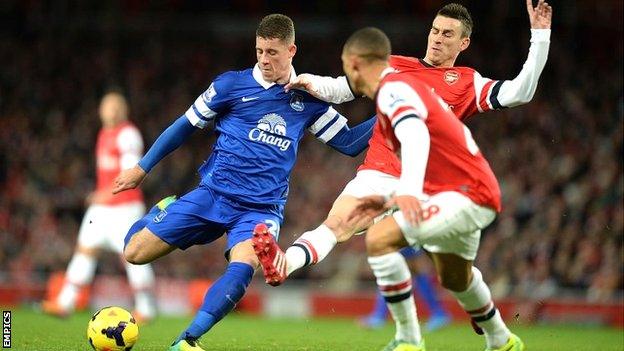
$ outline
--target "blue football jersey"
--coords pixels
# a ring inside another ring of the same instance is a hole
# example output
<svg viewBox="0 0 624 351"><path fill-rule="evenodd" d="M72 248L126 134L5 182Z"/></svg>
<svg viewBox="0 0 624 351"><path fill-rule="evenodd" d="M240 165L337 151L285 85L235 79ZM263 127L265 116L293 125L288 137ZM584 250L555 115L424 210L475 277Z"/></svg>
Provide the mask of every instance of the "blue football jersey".
<svg viewBox="0 0 624 351"><path fill-rule="evenodd" d="M197 98L192 106L184 114L193 125L202 128L213 120L217 137L212 154L200 168L201 184L209 187L217 192L231 196L242 202L266 204L285 204L288 191L289 174L295 164L299 143L307 129L325 144L348 125L346 119L325 102L317 99L302 90L285 92L282 85L264 81L257 65L252 69L226 72L217 77L206 91ZM297 76L292 69L291 77Z"/></svg>

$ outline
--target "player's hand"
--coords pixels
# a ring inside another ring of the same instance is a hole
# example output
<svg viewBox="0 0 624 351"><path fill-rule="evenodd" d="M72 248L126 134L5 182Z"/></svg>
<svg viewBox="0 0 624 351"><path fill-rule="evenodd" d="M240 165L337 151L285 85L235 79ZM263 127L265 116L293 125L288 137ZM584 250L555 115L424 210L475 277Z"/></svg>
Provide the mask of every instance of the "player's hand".
<svg viewBox="0 0 624 351"><path fill-rule="evenodd" d="M349 223L356 223L367 220L371 220L387 211L390 208L386 206L386 197L379 195L373 195L360 198L358 204L353 210L350 214L348 218Z"/></svg>
<svg viewBox="0 0 624 351"><path fill-rule="evenodd" d="M299 75L287 84L286 84L284 88L286 92L292 89L298 89L306 91L315 97L320 99L321 98L318 93L317 89L314 85L310 74L304 74Z"/></svg>
<svg viewBox="0 0 624 351"><path fill-rule="evenodd" d="M142 168L137 165L132 168L122 171L119 175L114 181L112 193L116 194L125 190L133 189L140 185L143 180L147 174Z"/></svg>
<svg viewBox="0 0 624 351"><path fill-rule="evenodd" d="M548 3L543 0L538 0L537 6L533 9L533 0L526 0L527 10L530 19L531 29L550 29L552 20L552 7Z"/></svg>
<svg viewBox="0 0 624 351"><path fill-rule="evenodd" d="M422 221L423 215L421 206L420 201L416 197L409 195L398 195L390 199L386 204L389 208L393 206L398 206L404 217L411 226L416 226Z"/></svg>

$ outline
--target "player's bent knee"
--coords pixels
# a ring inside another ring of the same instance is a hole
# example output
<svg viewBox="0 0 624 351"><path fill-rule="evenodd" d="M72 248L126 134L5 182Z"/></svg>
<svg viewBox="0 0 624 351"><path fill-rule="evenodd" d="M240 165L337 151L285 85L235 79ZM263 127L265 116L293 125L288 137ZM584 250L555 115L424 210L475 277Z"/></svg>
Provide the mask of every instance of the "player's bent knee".
<svg viewBox="0 0 624 351"><path fill-rule="evenodd" d="M135 234L124 248L123 253L124 259L129 263L137 265L146 264L151 262L156 258L162 255L161 251L165 251L166 247L161 248L158 242L155 243L152 237L156 238L157 240L161 240L158 238L148 230L144 228ZM163 242L164 246L169 246L164 243Z"/></svg>
<svg viewBox="0 0 624 351"><path fill-rule="evenodd" d="M462 276L458 274L445 273L438 276L440 283L443 287L449 290L456 292L462 292L468 289L469 283L467 277Z"/></svg>
<svg viewBox="0 0 624 351"><path fill-rule="evenodd" d="M367 233L365 241L366 243L367 252L369 256L375 256L382 255L388 253L392 251L391 247L384 237L383 233L376 228L372 227Z"/></svg>

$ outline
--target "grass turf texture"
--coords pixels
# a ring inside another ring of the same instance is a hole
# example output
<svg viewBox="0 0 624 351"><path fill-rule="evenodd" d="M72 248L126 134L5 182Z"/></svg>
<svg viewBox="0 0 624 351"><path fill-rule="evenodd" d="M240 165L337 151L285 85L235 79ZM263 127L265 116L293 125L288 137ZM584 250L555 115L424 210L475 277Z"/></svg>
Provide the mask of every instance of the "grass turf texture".
<svg viewBox="0 0 624 351"><path fill-rule="evenodd" d="M219 324L202 339L203 347L208 350L238 351L247 350L261 351L304 350L308 351L379 350L390 340L394 333L392 324L382 329L373 331L363 330L356 326L353 320L341 319L312 319L308 320L272 319L246 315L232 314ZM44 351L51 350L91 350L86 340L86 327L91 313L79 313L65 320L49 317L27 308L12 309L12 350ZM523 338L529 351L536 350L595 351L624 350L624 334L621 330L578 326L524 326L511 323L510 327ZM467 351L484 349L484 338L473 333L468 324L456 324L425 336L428 351ZM189 322L190 318L161 317L153 323L140 328L140 338L133 351L165 350Z"/></svg>

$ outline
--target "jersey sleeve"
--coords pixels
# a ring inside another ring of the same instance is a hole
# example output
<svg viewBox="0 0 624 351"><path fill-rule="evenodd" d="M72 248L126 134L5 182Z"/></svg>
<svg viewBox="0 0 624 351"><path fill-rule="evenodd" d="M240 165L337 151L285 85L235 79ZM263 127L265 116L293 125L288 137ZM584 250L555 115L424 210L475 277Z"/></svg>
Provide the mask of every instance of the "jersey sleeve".
<svg viewBox="0 0 624 351"><path fill-rule="evenodd" d="M234 81L232 75L228 73L224 73L216 78L208 88L208 89L199 96L184 114L192 125L199 128L203 128L218 115L224 113L227 109L229 105L229 97Z"/></svg>
<svg viewBox="0 0 624 351"><path fill-rule="evenodd" d="M133 167L138 163L142 156L143 150L143 140L137 128L133 127L127 127L120 131L117 137L117 146L120 153L120 166L122 170L128 169Z"/></svg>
<svg viewBox="0 0 624 351"><path fill-rule="evenodd" d="M475 103L479 112L521 105L530 102L536 91L539 78L546 64L549 49L550 39L550 29L531 29L531 43L527 59L524 64L522 69L518 75L512 80L494 80L482 77L478 72L474 72Z"/></svg>
<svg viewBox="0 0 624 351"><path fill-rule="evenodd" d="M396 81L392 81L383 84L378 93L377 98L377 105L381 113L388 117L393 127L394 127L403 120L407 118L418 118L425 120L428 115L428 110L425 104L419 95L411 86L404 82Z"/></svg>
<svg viewBox="0 0 624 351"><path fill-rule="evenodd" d="M314 120L308 129L309 132L322 142L326 143L337 135L341 130L347 126L347 119L330 106L329 106L326 111Z"/></svg>

